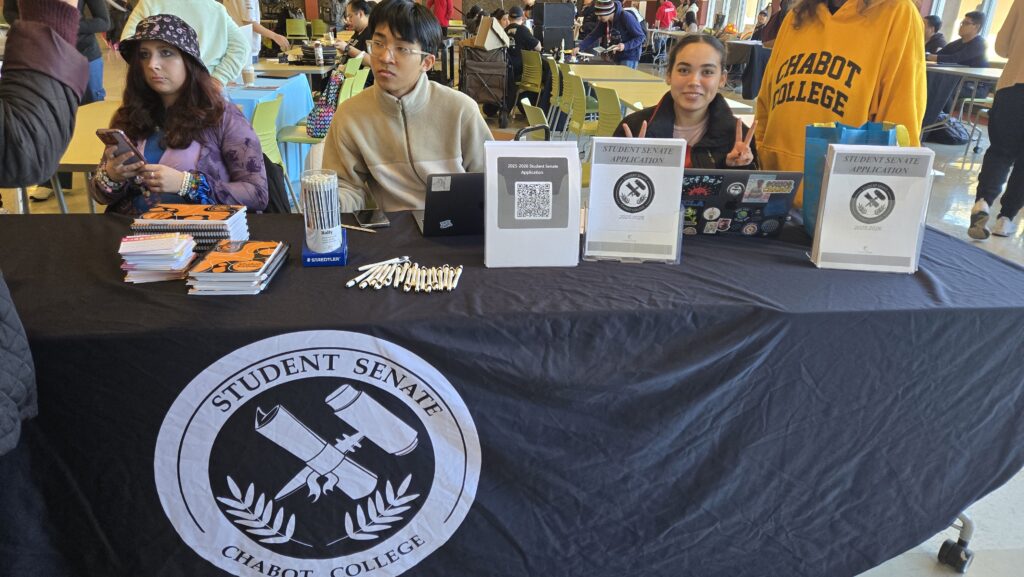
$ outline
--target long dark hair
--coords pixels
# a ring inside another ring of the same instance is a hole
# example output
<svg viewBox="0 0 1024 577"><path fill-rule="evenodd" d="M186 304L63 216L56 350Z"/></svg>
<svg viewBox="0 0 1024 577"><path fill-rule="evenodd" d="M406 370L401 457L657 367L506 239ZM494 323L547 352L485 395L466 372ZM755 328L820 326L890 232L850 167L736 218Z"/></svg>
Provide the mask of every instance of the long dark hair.
<svg viewBox="0 0 1024 577"><path fill-rule="evenodd" d="M123 97L123 104L116 112L111 123L111 127L122 129L131 140L140 140L153 134L158 126L163 128L163 147L179 149L186 148L199 137L203 130L217 126L221 123L224 112L224 98L208 71L190 56L175 47L185 63L186 77L181 94L170 108L165 109L161 97L146 82L138 46L130 52L128 60L129 65Z"/></svg>
<svg viewBox="0 0 1024 577"><path fill-rule="evenodd" d="M822 4L827 5L829 0L790 0L789 5L789 9L793 12L794 22L794 27L799 28L805 23L817 20L817 7ZM852 2L859 1L858 11L864 11L875 0L846 0Z"/></svg>

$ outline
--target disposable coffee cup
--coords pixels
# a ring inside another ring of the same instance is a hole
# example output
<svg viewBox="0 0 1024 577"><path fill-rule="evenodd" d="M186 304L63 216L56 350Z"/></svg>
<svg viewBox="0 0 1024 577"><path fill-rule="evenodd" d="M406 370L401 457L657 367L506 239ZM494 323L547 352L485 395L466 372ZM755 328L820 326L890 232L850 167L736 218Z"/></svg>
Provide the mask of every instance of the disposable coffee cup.
<svg viewBox="0 0 1024 577"><path fill-rule="evenodd" d="M246 86L251 86L255 84L256 74L253 65L246 65L242 70L242 74L243 84Z"/></svg>

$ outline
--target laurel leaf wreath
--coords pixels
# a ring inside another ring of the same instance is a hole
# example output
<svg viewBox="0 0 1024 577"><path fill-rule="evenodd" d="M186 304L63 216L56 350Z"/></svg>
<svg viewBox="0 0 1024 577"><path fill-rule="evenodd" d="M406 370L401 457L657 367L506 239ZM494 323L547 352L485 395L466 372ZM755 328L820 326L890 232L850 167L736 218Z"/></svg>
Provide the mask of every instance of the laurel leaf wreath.
<svg viewBox="0 0 1024 577"><path fill-rule="evenodd" d="M226 479L230 492L234 498L222 497L215 498L230 508L226 512L236 518L231 521L244 528L245 532L260 538L259 542L267 544L278 544L293 541L298 544L310 547L306 543L293 539L296 522L295 514L290 515L285 523L286 514L284 509L279 507L275 516L274 509L274 503L272 499L268 500L263 492L256 497L254 484L250 483L244 494L230 475Z"/></svg>
<svg viewBox="0 0 1024 577"><path fill-rule="evenodd" d="M405 478L396 491L389 480L386 484L384 495L377 491L365 501L365 514L362 505L356 505L355 521L350 513L345 514L345 529L348 538L362 541L378 539L377 533L390 529L393 524L402 521L402 514L411 508L407 505L418 498L420 494L406 494L411 481L411 474Z"/></svg>

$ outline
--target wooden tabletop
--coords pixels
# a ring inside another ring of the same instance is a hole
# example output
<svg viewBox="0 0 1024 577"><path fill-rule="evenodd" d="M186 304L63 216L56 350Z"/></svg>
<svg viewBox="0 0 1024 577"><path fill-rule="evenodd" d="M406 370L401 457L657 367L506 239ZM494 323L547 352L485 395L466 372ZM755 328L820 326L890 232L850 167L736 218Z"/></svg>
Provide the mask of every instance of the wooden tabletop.
<svg viewBox="0 0 1024 577"><path fill-rule="evenodd" d="M77 112L74 131L70 143L59 163L58 170L66 172L88 172L93 170L100 162L105 146L96 135L96 130L102 128L108 128L113 114L121 105L121 100L106 100L80 106Z"/></svg>
<svg viewBox="0 0 1024 577"><path fill-rule="evenodd" d="M628 82L596 81L595 85L616 90L620 100L626 107L632 110L638 110L656 105L668 90L668 86L663 82L659 84L644 82ZM725 98L734 114L744 114L753 112L752 107L741 102Z"/></svg>
<svg viewBox="0 0 1024 577"><path fill-rule="evenodd" d="M588 82L605 81L624 81L643 82L664 83L664 78L641 71L632 69L625 66L608 64L603 65L571 64L570 69L573 73Z"/></svg>
<svg viewBox="0 0 1024 577"><path fill-rule="evenodd" d="M301 65L295 65L280 63L272 59L262 59L254 66L255 72L300 72L309 75L319 74L320 75L328 75L333 68L329 66Z"/></svg>

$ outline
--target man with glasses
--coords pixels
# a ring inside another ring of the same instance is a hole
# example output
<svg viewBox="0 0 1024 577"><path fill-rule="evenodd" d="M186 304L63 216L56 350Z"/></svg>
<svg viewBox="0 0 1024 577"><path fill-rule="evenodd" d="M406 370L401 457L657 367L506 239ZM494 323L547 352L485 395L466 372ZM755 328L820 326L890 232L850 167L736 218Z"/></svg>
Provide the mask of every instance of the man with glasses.
<svg viewBox="0 0 1024 577"><path fill-rule="evenodd" d="M959 38L943 47L937 54L931 54L926 57L928 61L944 64L956 64L969 67L983 68L988 66L986 53L987 49L985 39L980 35L986 19L986 15L978 10L967 13L960 23L958 31Z"/></svg>
<svg viewBox="0 0 1024 577"><path fill-rule="evenodd" d="M441 27L434 15L425 6L406 0L384 0L371 11L368 27L374 32L368 45L369 63L375 77L374 86L343 102L337 110L325 140L324 167L337 171L342 212L363 209L367 192L371 192L385 211L423 209L427 176L434 173L484 172L484 141L490 140L490 133L476 103L466 95L427 79L426 73L433 68L436 52L441 44Z"/></svg>

